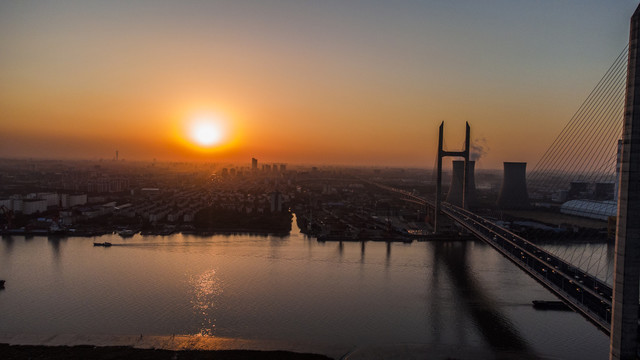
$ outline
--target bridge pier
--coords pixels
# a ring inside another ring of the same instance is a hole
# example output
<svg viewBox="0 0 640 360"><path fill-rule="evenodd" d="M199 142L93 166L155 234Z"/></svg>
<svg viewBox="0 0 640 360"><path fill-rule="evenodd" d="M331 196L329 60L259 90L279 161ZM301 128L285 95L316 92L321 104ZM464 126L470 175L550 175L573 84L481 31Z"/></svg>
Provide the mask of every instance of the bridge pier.
<svg viewBox="0 0 640 360"><path fill-rule="evenodd" d="M639 45L640 37L640 4L631 19L629 46L627 82L624 127L618 200L617 230L616 234L612 318L610 345L610 359L638 359L638 317L640 289L640 219L640 65L639 57L640 53Z"/></svg>

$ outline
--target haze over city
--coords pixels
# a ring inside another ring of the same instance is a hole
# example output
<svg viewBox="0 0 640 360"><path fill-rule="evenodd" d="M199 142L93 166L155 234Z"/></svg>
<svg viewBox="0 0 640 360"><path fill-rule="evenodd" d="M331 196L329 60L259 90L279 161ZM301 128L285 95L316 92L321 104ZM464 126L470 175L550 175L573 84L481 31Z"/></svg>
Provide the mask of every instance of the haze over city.
<svg viewBox="0 0 640 360"><path fill-rule="evenodd" d="M353 360L432 359L592 359L639 360L640 238L640 29L640 1L443 1L143 0L26 2L0 0L0 327L0 359L99 359L176 358Z"/></svg>
<svg viewBox="0 0 640 360"><path fill-rule="evenodd" d="M439 122L446 121L445 141L448 148L461 148L465 120L473 125L472 139L483 155L477 167L500 168L503 161L536 162L627 43L629 17L637 2L624 0L613 4L599 1L547 2L509 1L404 2L326 1L321 2L275 1L100 2L96 1L1 2L0 12L0 157L111 159L117 150L126 160L215 161L248 161L253 156L269 162L432 167Z"/></svg>

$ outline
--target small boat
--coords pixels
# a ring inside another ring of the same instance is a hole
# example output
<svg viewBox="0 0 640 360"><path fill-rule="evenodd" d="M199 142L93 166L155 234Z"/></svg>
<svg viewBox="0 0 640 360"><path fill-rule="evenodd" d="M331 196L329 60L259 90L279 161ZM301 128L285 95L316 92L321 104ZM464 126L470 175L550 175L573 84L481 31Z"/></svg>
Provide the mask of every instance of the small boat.
<svg viewBox="0 0 640 360"><path fill-rule="evenodd" d="M108 247L112 246L112 243L108 242L98 243L94 242L93 245L96 246Z"/></svg>
<svg viewBox="0 0 640 360"><path fill-rule="evenodd" d="M0 280L0 289L4 289L5 280Z"/></svg>
<svg viewBox="0 0 640 360"><path fill-rule="evenodd" d="M571 308L563 302L561 301L553 301L537 300L532 301L534 309L545 310L554 310L571 311Z"/></svg>

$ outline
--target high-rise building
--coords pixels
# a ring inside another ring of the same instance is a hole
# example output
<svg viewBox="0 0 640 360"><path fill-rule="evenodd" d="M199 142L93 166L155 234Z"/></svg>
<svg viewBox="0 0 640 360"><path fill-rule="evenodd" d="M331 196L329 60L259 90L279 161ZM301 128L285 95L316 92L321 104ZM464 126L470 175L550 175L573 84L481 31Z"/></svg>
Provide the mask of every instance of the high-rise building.
<svg viewBox="0 0 640 360"><path fill-rule="evenodd" d="M252 158L252 165L251 167L253 171L257 171L258 169L258 160L256 158Z"/></svg>

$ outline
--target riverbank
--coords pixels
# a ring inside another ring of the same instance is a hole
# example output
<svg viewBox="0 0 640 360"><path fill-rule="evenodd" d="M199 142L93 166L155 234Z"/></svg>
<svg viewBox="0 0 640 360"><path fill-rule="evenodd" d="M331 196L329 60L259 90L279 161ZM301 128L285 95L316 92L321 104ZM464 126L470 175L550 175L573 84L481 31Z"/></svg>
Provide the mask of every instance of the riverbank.
<svg viewBox="0 0 640 360"><path fill-rule="evenodd" d="M170 359L283 359L322 360L337 359L349 351L348 347L331 345L327 346L305 343L265 340L256 340L195 335L173 335L169 336L147 335L78 335L66 334L54 335L0 334L0 358L5 359Z"/></svg>
<svg viewBox="0 0 640 360"><path fill-rule="evenodd" d="M67 360L82 359L189 359L197 360L202 359L237 360L253 359L262 360L290 359L311 360L330 360L331 358L322 355L281 351L232 350L219 350L215 351L199 350L182 350L178 351L155 349L139 349L131 347L119 346L98 347L90 345L68 346L48 346L0 344L0 353L3 359L63 359Z"/></svg>
<svg viewBox="0 0 640 360"><path fill-rule="evenodd" d="M138 230L132 232L124 233L116 227L95 227L95 228L64 230L60 230L53 232L45 230L40 231L36 230L13 229L0 231L0 236L4 237L17 236L33 237L34 236L46 236L54 239L59 238L82 237L94 237L114 234L118 234L123 238L129 238L138 233L144 236L166 236L174 234L194 235L199 236L232 235L276 236L283 237L289 235L290 231L279 231L266 229L230 228L218 228L220 229L211 228L199 229L165 228Z"/></svg>

